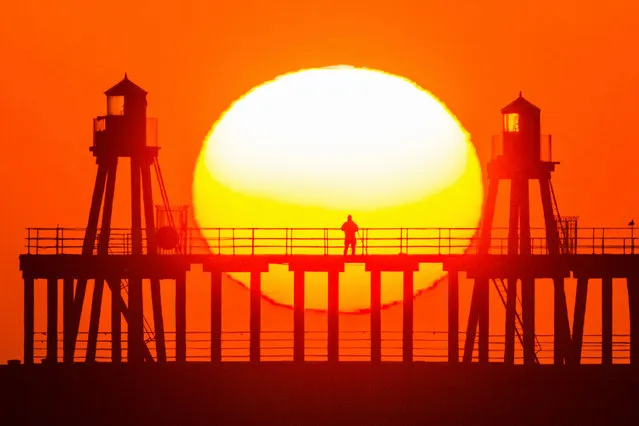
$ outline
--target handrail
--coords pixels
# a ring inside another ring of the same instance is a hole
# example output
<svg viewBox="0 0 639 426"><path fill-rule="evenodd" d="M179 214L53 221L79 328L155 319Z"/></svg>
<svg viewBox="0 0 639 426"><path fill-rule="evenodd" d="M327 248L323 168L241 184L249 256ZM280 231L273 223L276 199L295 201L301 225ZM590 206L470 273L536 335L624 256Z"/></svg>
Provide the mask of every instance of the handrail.
<svg viewBox="0 0 639 426"><path fill-rule="evenodd" d="M413 353L415 361L435 361L446 362L448 354L448 332L439 330L415 330L413 334ZM293 360L293 330L262 330L260 334L261 350L261 358L267 360ZM340 359L355 359L370 360L370 340L371 334L369 330L340 330ZM249 360L250 332L246 330L222 331L222 360ZM187 360L210 360L210 331L187 331ZM306 330L305 335L305 348L306 358L310 360L321 360L327 357L327 330ZM382 358L391 361L402 361L402 330L383 330L382 335ZM602 336L597 334L584 334L583 339L581 357L582 363L600 363L602 358ZM613 338L613 359L615 363L630 363L630 335L614 333ZM552 364L554 359L554 338L552 334L536 334L544 348L536 353L541 364ZM489 358L491 362L503 361L505 342L505 334L490 334L489 339L490 343ZM111 333L102 331L98 333L97 360L110 361ZM43 360L46 356L47 332L37 330L34 334L35 358ZM76 361L83 361L88 339L88 332L79 332L75 357ZM176 335L175 331L165 331L166 343L169 350L167 360L173 361L175 357ZM125 360L127 345L126 330L121 333L121 345ZM60 359L63 351L63 338L61 330L58 334L58 354ZM523 363L523 354L519 351L515 351L515 362ZM458 336L461 340L465 335L465 331L460 331ZM150 349L154 352L153 342L150 342Z"/></svg>
<svg viewBox="0 0 639 426"><path fill-rule="evenodd" d="M238 227L234 228L191 228L184 230L186 247L179 247L174 254L270 255L335 255L343 253L344 235L339 228L273 228ZM357 253L373 255L378 254L444 255L476 253L480 235L475 228L390 228L361 228L357 244ZM635 239L633 227L611 228L581 228L575 238L575 248L564 255L583 254L634 254ZM25 238L27 254L81 254L86 228L71 228L53 227L49 228L27 228ZM118 255L131 254L131 230L126 228L112 228L109 244L110 253ZM489 254L507 254L508 228L492 228ZM545 228L531 228L531 250L533 255L548 255ZM146 231L143 230L143 249L146 253Z"/></svg>

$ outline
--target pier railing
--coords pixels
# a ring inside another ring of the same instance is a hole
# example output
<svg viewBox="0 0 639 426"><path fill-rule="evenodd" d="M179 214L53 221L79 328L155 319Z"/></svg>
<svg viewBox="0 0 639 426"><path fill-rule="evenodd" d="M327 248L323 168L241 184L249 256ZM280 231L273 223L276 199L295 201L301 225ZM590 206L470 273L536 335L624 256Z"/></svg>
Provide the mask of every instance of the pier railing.
<svg viewBox="0 0 639 426"><path fill-rule="evenodd" d="M448 362L448 335L446 331L415 330L413 337L413 359L418 362ZM266 361L293 361L293 331L275 331L263 330L260 335L261 347L261 360ZM340 361L370 361L370 332L365 330L340 330ZM222 335L222 361L249 361L250 331L225 331ZM210 360L210 333L206 331L189 331L187 335L187 361L205 362ZM305 331L305 359L309 361L322 361L327 359L327 331ZM402 331L383 331L382 336L382 360L402 362ZM583 335L581 364L600 364L602 359L602 335ZM616 333L613 337L613 363L626 364L630 362L630 335ZM541 364L553 364L554 337L549 334L540 334L536 336L540 343L537 356ZM489 361L494 362L503 362L505 339L503 334L491 334L489 338L490 342ZM111 335L108 331L99 333L96 360L104 362L111 362ZM46 332L36 332L34 338L36 359L46 359ZM87 343L87 332L81 332L78 339L75 361L80 362L84 361ZM166 331L167 361L175 361L175 332ZM523 354L521 347L517 347L515 353L515 363L523 364ZM126 361L126 351L127 345L126 332L123 332L122 347L123 361ZM58 359L62 360L63 342L61 332L58 338ZM151 351L155 354L154 341L147 342ZM459 334L459 342L463 341L465 334L462 330Z"/></svg>
<svg viewBox="0 0 639 426"><path fill-rule="evenodd" d="M277 255L343 255L344 245L344 233L338 228L189 228L176 231L178 243L173 249L159 251L166 254ZM476 254L480 235L476 228L361 228L357 236L356 255L392 254L443 255L469 253ZM633 227L619 228L580 228L570 239L560 238L559 243L563 254L635 254L635 247L639 248ZM57 228L27 228L25 245L28 254L81 254L85 235L85 228ZM118 228L109 230L109 253L123 255L132 254L131 229ZM508 228L492 228L489 254L508 254ZM541 228L532 228L531 233L531 253L539 255L549 254L545 230ZM143 252L146 253L147 232L143 229ZM93 252L97 252L97 242L102 231L98 231Z"/></svg>

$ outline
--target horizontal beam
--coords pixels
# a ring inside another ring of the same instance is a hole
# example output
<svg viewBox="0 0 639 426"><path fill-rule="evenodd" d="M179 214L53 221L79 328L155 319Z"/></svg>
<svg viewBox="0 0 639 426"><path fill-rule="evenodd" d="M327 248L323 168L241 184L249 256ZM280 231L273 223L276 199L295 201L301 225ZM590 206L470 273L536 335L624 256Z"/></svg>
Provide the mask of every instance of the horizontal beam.
<svg viewBox="0 0 639 426"><path fill-rule="evenodd" d="M140 278L177 279L194 264L202 264L205 271L239 272L268 272L270 264L288 264L291 271L297 270L326 272L336 270L343 271L345 264L363 264L367 271L417 271L421 263L441 263L445 271L465 271L469 278L474 278L480 273L489 277L501 278L511 275L540 278L569 277L571 273L574 277L597 278L605 277L624 278L635 273L639 255L541 255L481 255L467 254L445 255L378 254L347 256L338 255L207 255L20 255L20 267L24 278L43 279L51 277L66 278L89 278L102 277L118 279L136 277Z"/></svg>

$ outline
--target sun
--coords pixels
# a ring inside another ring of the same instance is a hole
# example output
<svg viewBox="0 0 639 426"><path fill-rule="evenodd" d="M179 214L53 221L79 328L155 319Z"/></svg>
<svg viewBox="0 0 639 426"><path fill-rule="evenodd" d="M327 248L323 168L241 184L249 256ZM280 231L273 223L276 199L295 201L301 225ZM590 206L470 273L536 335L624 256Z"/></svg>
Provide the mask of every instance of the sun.
<svg viewBox="0 0 639 426"><path fill-rule="evenodd" d="M468 134L450 111L432 94L407 79L381 71L347 65L303 70L283 75L254 88L234 102L213 126L203 145L194 173L193 197L196 220L201 228L339 228L349 213L362 228L476 227L480 217L483 189L479 161ZM340 276L340 311L357 311L370 307L369 275L362 265L349 265ZM272 265L261 281L264 296L286 305L293 304L293 278L286 265ZM307 273L306 306L311 309L326 309L326 273ZM387 304L403 298L400 273L383 274L382 301ZM423 265L415 277L415 291L419 293L444 275L440 264ZM248 281L243 274L231 274L248 286ZM204 237L213 238L213 231L203 230Z"/></svg>

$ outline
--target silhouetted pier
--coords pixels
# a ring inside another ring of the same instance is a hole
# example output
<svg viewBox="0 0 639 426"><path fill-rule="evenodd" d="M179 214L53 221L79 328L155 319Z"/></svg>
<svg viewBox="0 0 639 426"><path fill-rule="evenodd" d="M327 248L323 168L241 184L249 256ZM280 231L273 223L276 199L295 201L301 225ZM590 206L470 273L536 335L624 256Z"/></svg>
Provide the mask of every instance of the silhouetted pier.
<svg viewBox="0 0 639 426"><path fill-rule="evenodd" d="M506 313L501 351L503 364L514 365L517 342L522 348L524 365L540 364L538 335L535 330L536 279L551 279L554 287L553 311L552 360L555 365L580 365L586 343L590 344L592 336L583 336L589 280L597 279L602 281L601 364L612 364L616 349L629 351L628 362L639 365L639 264L635 249L634 228L578 228L576 217L561 216L551 181L557 162L552 159L552 138L540 134L540 109L520 96L502 110L503 126L487 168L488 187L479 229L436 228L361 228L356 255L343 255L343 236L339 229L255 228L188 229L186 210L170 206L158 162L157 121L146 117L146 92L126 78L107 91L107 115L95 118L92 151L98 169L86 228L75 229L57 228L28 228L26 238L26 253L19 257L24 281L24 363L35 363L35 301L36 281L46 281L47 301L46 360L50 365L59 362L58 287L62 283L62 362L73 363L79 356L89 363L97 360L100 318L105 285L111 294L110 360L114 363L168 362L167 341L174 345L174 361L185 364L189 356L186 305L187 270L199 263L210 277L211 292L208 361L219 364L224 358L222 320L222 275L235 272L250 272L249 359L254 364L262 360L261 279L271 264L285 264L293 274L293 362L306 362L307 335L304 314L305 273L326 272L328 285L326 359L332 363L340 360L339 299L339 274L351 263L363 264L370 275L370 330L366 336L370 364L382 363L381 291L383 271L403 273L401 361L409 365L416 359L415 336L425 331L414 328L414 274L423 263L440 263L448 274L448 317L443 361L451 364L495 361L491 347L489 289L497 289ZM131 179L131 229L117 229L111 225L116 176L124 158L128 162ZM612 324L612 279L626 279L629 303L630 335L615 341ZM171 280L175 288L175 336L167 339L163 318L162 289ZM493 223L499 185L505 181L509 184L509 227L497 229ZM474 280L470 311L464 328L459 325L459 273ZM539 184L544 228L530 227L530 183ZM570 277L578 279L572 326L569 320L564 281ZM88 332L79 330L89 281L93 282ZM143 282L150 282L152 319L148 322L143 313ZM162 200L162 206L153 205L152 170L156 176ZM122 333L122 318L126 321L128 333ZM80 355L77 344L86 342Z"/></svg>

